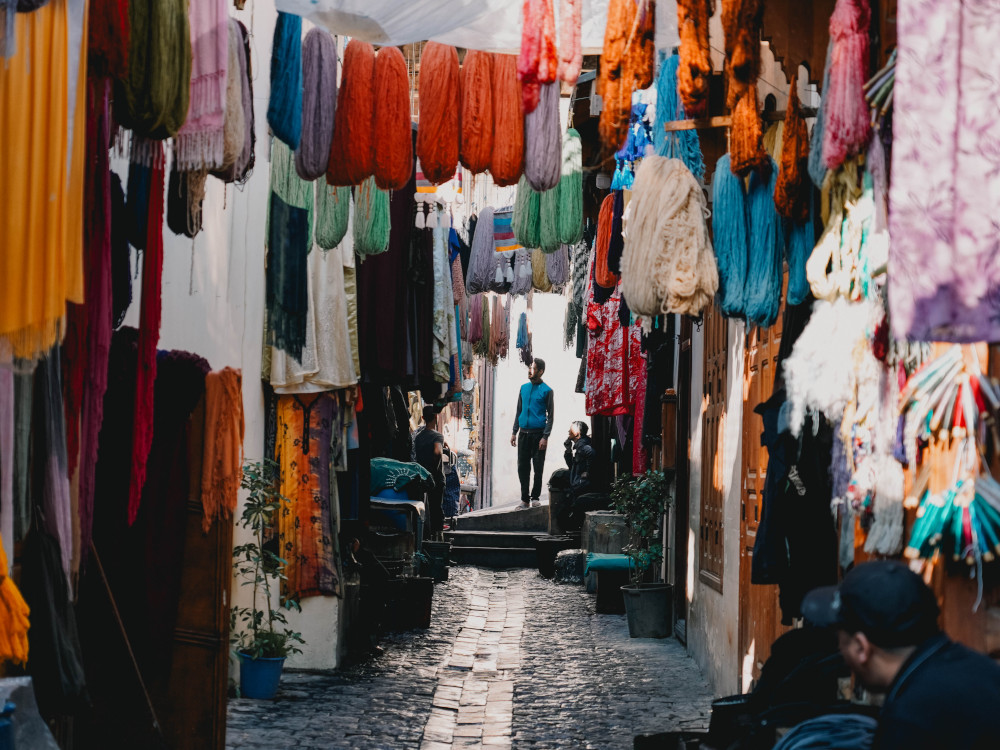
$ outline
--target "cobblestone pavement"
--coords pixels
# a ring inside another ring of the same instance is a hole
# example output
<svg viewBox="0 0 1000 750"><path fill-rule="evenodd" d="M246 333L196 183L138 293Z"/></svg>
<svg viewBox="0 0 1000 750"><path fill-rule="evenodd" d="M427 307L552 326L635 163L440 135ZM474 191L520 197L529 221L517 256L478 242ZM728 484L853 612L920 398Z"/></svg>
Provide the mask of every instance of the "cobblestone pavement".
<svg viewBox="0 0 1000 750"><path fill-rule="evenodd" d="M633 734L706 727L711 693L697 668L677 642L629 639L623 615L594 615L593 599L579 586L553 584L531 570L495 571L453 566L449 581L435 588L432 628L390 637L382 643L386 653L372 662L331 674L287 673L276 701L231 700L229 705L227 748L312 750L321 748L447 750L463 747L545 750L549 748L631 748Z"/></svg>

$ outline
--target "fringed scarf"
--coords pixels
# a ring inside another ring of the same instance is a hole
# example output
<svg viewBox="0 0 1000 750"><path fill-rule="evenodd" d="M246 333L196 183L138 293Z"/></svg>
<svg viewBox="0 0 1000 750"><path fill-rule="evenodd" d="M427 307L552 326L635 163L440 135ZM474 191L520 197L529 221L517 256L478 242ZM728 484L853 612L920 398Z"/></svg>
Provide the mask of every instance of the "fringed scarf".
<svg viewBox="0 0 1000 750"><path fill-rule="evenodd" d="M202 504L204 509L203 530L207 532L214 520L230 518L235 510L242 476L242 450L244 431L244 418L241 387L241 371L229 367L211 372L205 378L205 435L201 486Z"/></svg>
<svg viewBox="0 0 1000 750"><path fill-rule="evenodd" d="M286 352L295 358L300 360L305 343L308 303L309 212L290 205L272 191L270 203L268 247L268 261L266 271L267 322L269 338L268 343Z"/></svg>
<svg viewBox="0 0 1000 750"><path fill-rule="evenodd" d="M157 144L158 156L151 167L151 183L148 207L146 248L144 252L138 350L138 357L131 458L131 469L129 491L128 520L130 525L134 522L139 506L145 478L145 465L152 442L154 386L156 374L156 349L160 334L161 312L161 290L163 259L163 206L165 181L163 148Z"/></svg>
<svg viewBox="0 0 1000 750"><path fill-rule="evenodd" d="M226 0L199 0L189 5L190 20L189 24L192 55L189 106L186 119L174 142L174 162L181 171L219 168L223 166L227 76L229 53L228 17Z"/></svg>

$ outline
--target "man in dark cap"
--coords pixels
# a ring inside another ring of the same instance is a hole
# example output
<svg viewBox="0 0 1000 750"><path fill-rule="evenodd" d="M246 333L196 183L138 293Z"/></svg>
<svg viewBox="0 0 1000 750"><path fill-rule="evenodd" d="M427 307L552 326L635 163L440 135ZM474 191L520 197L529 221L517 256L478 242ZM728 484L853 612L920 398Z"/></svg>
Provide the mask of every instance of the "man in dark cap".
<svg viewBox="0 0 1000 750"><path fill-rule="evenodd" d="M838 628L841 653L857 679L871 691L885 693L874 750L914 750L948 748L1000 748L1000 667L989 658L950 640L938 627L939 610L934 594L918 575L899 561L877 561L858 565L847 574L839 586L816 589L808 594L803 603L803 614L808 623Z"/></svg>

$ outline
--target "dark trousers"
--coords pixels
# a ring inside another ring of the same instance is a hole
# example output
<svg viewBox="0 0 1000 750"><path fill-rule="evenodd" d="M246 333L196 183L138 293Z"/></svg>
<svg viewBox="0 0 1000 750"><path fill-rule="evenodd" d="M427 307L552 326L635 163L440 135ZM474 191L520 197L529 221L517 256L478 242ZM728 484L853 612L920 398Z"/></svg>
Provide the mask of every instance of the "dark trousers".
<svg viewBox="0 0 1000 750"><path fill-rule="evenodd" d="M546 450L539 448L539 443L543 436L540 432L527 432L521 431L518 436L518 473L520 481L522 502L527 502L531 499L539 499L542 486L542 475ZM535 475L529 496L529 483L532 467Z"/></svg>

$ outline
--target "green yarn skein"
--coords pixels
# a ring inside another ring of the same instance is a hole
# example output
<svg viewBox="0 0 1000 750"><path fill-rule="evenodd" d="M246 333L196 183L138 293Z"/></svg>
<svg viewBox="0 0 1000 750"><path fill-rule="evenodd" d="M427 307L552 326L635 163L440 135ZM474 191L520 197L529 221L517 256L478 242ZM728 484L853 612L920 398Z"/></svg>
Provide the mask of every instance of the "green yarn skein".
<svg viewBox="0 0 1000 750"><path fill-rule="evenodd" d="M329 250L338 246L346 234L348 229L351 192L349 187L337 187L326 184L323 180L316 183L316 210L315 241L318 246L324 250Z"/></svg>
<svg viewBox="0 0 1000 750"><path fill-rule="evenodd" d="M523 174L518 184L512 220L512 227L515 239L524 247L531 249L540 247L541 243L540 226L540 194L531 188Z"/></svg>
<svg viewBox="0 0 1000 750"><path fill-rule="evenodd" d="M560 180L556 189L558 193L558 203L556 211L558 226L558 241L564 244L573 245L580 241L583 235L583 205L582 140L577 130L570 128L563 137L562 168Z"/></svg>
<svg viewBox="0 0 1000 750"><path fill-rule="evenodd" d="M547 254L554 252L560 248L558 209L559 211L559 187L540 193L540 249Z"/></svg>
<svg viewBox="0 0 1000 750"><path fill-rule="evenodd" d="M390 217L389 194L376 186L374 177L368 177L358 186L355 198L355 218L353 227L354 251L360 256L380 254L388 249L390 234Z"/></svg>

